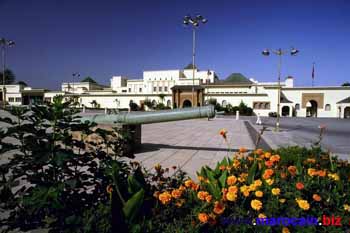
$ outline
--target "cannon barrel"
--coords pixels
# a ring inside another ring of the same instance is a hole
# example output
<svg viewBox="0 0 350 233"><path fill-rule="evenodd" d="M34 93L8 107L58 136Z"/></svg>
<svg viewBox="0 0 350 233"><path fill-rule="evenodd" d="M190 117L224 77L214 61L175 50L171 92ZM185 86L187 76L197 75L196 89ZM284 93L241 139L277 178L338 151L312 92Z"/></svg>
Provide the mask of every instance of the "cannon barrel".
<svg viewBox="0 0 350 233"><path fill-rule="evenodd" d="M186 108L171 110L166 110L150 112L134 112L122 113L114 115L97 115L83 116L80 120L83 122L87 121L94 122L98 124L113 124L134 125L147 124L163 122L183 120L189 119L202 118L211 118L215 116L215 111L214 106L210 105L208 106L192 108Z"/></svg>

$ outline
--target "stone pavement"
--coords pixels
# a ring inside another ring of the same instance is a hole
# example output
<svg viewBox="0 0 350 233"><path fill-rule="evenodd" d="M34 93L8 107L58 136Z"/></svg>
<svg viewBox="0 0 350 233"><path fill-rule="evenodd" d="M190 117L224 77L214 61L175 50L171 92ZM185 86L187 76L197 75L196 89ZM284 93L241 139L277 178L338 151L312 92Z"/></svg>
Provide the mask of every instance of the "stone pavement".
<svg viewBox="0 0 350 233"><path fill-rule="evenodd" d="M135 154L135 159L143 164L146 168L151 169L158 163L165 167L169 167L176 166L181 168L189 174L192 178L196 179L196 173L203 165L215 166L217 162L222 160L226 156L232 155L228 148L236 150L243 146L249 150L254 149L254 144L243 121L226 118L217 118L209 120L203 119L190 120L151 124L142 126L142 149ZM219 132L224 127L228 132L228 139L229 145L225 142Z"/></svg>

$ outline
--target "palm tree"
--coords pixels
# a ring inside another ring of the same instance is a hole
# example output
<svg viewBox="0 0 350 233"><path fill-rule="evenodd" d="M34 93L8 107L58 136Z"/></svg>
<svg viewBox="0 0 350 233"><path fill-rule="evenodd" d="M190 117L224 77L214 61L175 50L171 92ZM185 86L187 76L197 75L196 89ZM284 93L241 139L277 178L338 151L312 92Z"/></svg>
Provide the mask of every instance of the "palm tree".
<svg viewBox="0 0 350 233"><path fill-rule="evenodd" d="M15 82L15 76L13 72L9 69L5 69L5 85L12 84ZM0 84L3 84L3 72L0 72L0 80L1 80Z"/></svg>

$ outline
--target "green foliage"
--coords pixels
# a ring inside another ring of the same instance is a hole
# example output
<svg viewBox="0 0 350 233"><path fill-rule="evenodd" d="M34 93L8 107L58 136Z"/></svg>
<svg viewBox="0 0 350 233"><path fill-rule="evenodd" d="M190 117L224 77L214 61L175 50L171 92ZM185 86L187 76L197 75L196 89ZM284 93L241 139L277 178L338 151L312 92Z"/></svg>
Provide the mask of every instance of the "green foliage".
<svg viewBox="0 0 350 233"><path fill-rule="evenodd" d="M350 82L346 82L341 85L343 86L350 86Z"/></svg>

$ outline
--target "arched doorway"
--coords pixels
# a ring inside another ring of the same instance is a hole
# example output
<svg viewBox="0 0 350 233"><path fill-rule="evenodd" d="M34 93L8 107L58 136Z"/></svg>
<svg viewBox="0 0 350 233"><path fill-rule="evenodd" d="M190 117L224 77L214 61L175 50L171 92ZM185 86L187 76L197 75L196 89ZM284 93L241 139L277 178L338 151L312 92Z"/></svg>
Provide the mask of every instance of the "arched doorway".
<svg viewBox="0 0 350 233"><path fill-rule="evenodd" d="M289 106L283 106L282 109L282 116L289 116L290 112L290 110Z"/></svg>
<svg viewBox="0 0 350 233"><path fill-rule="evenodd" d="M167 107L171 107L171 100L168 100L167 103Z"/></svg>
<svg viewBox="0 0 350 233"><path fill-rule="evenodd" d="M344 118L346 118L350 119L350 107L346 107L344 110Z"/></svg>
<svg viewBox="0 0 350 233"><path fill-rule="evenodd" d="M184 100L182 107L184 108L188 107L192 107L192 105L191 101L186 99L187 100Z"/></svg>
<svg viewBox="0 0 350 233"><path fill-rule="evenodd" d="M316 101L314 100L310 100L306 105L306 116L309 117L317 117L317 111L318 105Z"/></svg>

